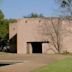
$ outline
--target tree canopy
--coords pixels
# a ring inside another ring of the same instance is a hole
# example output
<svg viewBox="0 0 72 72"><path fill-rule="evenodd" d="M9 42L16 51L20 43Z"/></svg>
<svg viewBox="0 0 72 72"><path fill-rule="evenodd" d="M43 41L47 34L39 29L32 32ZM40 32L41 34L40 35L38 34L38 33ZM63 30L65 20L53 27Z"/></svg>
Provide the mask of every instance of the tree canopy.
<svg viewBox="0 0 72 72"><path fill-rule="evenodd" d="M32 13L26 16L23 17L25 18L35 18L40 17L44 17L42 14Z"/></svg>
<svg viewBox="0 0 72 72"><path fill-rule="evenodd" d="M5 17L1 9L0 12L0 38L4 38L7 37L7 36L9 32L9 23L15 22L15 19L5 19Z"/></svg>
<svg viewBox="0 0 72 72"><path fill-rule="evenodd" d="M4 15L2 11L0 9L0 20L3 19L4 19Z"/></svg>
<svg viewBox="0 0 72 72"><path fill-rule="evenodd" d="M57 0L57 2L58 2L60 7L63 8L64 13L68 14L67 15L68 17L68 15L72 16L72 0Z"/></svg>

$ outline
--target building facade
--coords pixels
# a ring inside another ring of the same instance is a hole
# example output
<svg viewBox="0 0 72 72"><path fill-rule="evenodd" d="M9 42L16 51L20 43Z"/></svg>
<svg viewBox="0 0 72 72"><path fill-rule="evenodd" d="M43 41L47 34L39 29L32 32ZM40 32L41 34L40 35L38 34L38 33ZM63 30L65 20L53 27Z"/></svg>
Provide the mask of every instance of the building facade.
<svg viewBox="0 0 72 72"><path fill-rule="evenodd" d="M72 21L67 19L64 19L56 17L51 17L53 18L30 18L18 19L16 23L13 23L9 25L9 38L11 42L12 40L11 45L12 47L11 48L12 51L15 51L19 54L27 54L38 53L47 54L51 54L58 53L59 50L61 53L65 51L70 52L72 52L72 32L71 34L72 30ZM14 43L15 46L13 48L12 44Z"/></svg>

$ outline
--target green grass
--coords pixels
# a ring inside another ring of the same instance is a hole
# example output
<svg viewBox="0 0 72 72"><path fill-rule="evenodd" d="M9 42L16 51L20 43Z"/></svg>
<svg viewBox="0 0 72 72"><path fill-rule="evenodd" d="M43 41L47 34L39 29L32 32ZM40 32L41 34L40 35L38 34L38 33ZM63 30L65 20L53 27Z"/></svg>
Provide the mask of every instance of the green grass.
<svg viewBox="0 0 72 72"><path fill-rule="evenodd" d="M33 72L72 72L72 57L59 61L56 62L48 65L40 68L32 71Z"/></svg>

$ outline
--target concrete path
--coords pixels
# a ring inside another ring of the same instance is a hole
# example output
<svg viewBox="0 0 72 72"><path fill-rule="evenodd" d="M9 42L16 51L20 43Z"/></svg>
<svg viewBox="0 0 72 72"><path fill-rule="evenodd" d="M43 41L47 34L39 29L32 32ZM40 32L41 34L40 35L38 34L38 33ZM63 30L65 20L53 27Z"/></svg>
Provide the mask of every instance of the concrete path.
<svg viewBox="0 0 72 72"><path fill-rule="evenodd" d="M36 54L38 55L34 54L36 55L10 55L0 56L0 63L12 63L14 64L0 67L0 72L28 72L32 71L32 70L40 67L53 62L66 58L68 56L60 55L44 55Z"/></svg>

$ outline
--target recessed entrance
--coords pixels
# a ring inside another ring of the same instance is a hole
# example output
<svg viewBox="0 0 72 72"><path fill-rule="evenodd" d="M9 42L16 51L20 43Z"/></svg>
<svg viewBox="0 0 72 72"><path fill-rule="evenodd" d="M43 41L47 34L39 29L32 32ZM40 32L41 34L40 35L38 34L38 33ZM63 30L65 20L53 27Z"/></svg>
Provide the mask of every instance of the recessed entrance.
<svg viewBox="0 0 72 72"><path fill-rule="evenodd" d="M47 41L43 41L45 42L27 42L27 54L38 53L42 53L40 54L45 53L45 49L48 48L47 46L49 42ZM45 46L45 44L46 44L46 45Z"/></svg>
<svg viewBox="0 0 72 72"><path fill-rule="evenodd" d="M42 53L42 43L40 42L33 42L31 43L32 47L32 53Z"/></svg>

